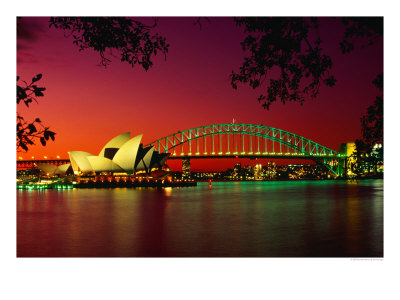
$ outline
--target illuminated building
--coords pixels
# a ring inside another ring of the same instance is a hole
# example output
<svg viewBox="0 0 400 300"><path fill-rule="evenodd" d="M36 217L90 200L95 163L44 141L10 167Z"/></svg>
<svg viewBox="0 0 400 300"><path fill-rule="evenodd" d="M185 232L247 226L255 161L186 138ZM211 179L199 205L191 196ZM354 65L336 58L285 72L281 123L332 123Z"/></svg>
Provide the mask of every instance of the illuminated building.
<svg viewBox="0 0 400 300"><path fill-rule="evenodd" d="M258 164L254 166L254 179L257 180L262 180L262 165L260 164Z"/></svg>
<svg viewBox="0 0 400 300"><path fill-rule="evenodd" d="M128 132L117 136L112 139L103 147L98 156L96 156L90 153L81 151L72 151L68 153L70 158L71 164L75 175L106 172L117 173L135 174L137 172L142 172L149 173L155 169L159 169L165 164L169 154L167 153L159 153L153 149L155 147L146 147L145 149L141 143L142 134L130 139L130 133Z"/></svg>
<svg viewBox="0 0 400 300"><path fill-rule="evenodd" d="M191 176L190 159L183 159L182 162L182 178L190 178Z"/></svg>
<svg viewBox="0 0 400 300"><path fill-rule="evenodd" d="M234 165L234 169L233 176L234 179L239 179L241 176L240 177L241 173L241 163L238 163Z"/></svg>
<svg viewBox="0 0 400 300"><path fill-rule="evenodd" d="M384 165L383 162L383 151L382 144L375 144L371 152L371 157L375 159L376 161L376 163L374 167L375 168L377 172L383 172Z"/></svg>
<svg viewBox="0 0 400 300"><path fill-rule="evenodd" d="M354 174L351 170L352 166L356 164L356 158L352 154L356 151L356 147L355 142L349 142L347 143L342 143L339 148L339 153L342 155L346 156L347 158L346 160L342 161L340 166L341 170L339 173L342 174L342 173L348 175L354 175Z"/></svg>
<svg viewBox="0 0 400 300"><path fill-rule="evenodd" d="M241 170L241 163L238 163L234 165L234 170L238 172Z"/></svg>

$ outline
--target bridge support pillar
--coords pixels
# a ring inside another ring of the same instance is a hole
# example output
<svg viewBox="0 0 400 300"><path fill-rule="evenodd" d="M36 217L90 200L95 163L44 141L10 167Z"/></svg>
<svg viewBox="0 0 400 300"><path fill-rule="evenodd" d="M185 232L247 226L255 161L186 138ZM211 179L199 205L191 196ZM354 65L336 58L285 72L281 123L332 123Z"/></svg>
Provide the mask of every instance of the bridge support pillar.
<svg viewBox="0 0 400 300"><path fill-rule="evenodd" d="M187 179L191 178L191 171L190 162L190 158L184 158L182 161L182 178Z"/></svg>

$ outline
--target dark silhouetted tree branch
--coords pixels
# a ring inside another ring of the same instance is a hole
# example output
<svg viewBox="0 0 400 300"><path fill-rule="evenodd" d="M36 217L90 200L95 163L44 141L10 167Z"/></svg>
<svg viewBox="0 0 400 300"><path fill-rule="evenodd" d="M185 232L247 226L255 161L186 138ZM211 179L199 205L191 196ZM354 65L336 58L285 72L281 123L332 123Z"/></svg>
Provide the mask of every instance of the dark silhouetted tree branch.
<svg viewBox="0 0 400 300"><path fill-rule="evenodd" d="M28 151L29 146L35 145L35 140L39 139L42 145L45 146L47 141L50 139L54 141L55 137L55 133L49 130L49 127L44 126L39 118L35 118L34 122L27 122L17 111L17 120L16 124L17 136L16 140L17 152ZM24 81L20 80L17 75L17 95L16 99L17 105L24 103L28 107L33 101L38 103L37 97L40 97L44 96L43 91L45 91L45 87L40 87L34 84L42 78L42 74L37 74L32 80L30 84L28 84Z"/></svg>
<svg viewBox="0 0 400 300"><path fill-rule="evenodd" d="M342 42L340 42L340 46L343 54L349 53L355 49L355 44L360 41L362 42L361 49L372 45L383 37L383 18L379 17L343 17L342 22L345 27L344 37Z"/></svg>
<svg viewBox="0 0 400 300"><path fill-rule="evenodd" d="M99 53L101 58L101 65L106 66L112 61L106 55L107 50L115 50L120 53L120 60L128 62L133 67L137 64L142 66L146 71L153 65L152 56L159 52L164 54L165 59L169 46L166 42L166 38L156 33L151 32L157 25L157 20L150 26L133 19L124 17L51 17L49 26L65 30L74 37L73 43L78 46L80 51L90 48Z"/></svg>
<svg viewBox="0 0 400 300"><path fill-rule="evenodd" d="M210 19L207 17L198 17L194 23L194 25L198 25L200 30L202 30L202 22L203 20L208 22L209 23L210 23Z"/></svg>
<svg viewBox="0 0 400 300"><path fill-rule="evenodd" d="M375 98L373 105L369 106L365 115L361 119L362 139L356 139L356 149L355 153L357 174L360 174L363 165L368 165L368 170L371 166L373 172L376 173L378 164L383 164L383 153L384 149L383 144L383 125L384 121L383 117L383 73L380 73L372 83L381 91L381 94ZM381 146L376 147L377 143Z"/></svg>
<svg viewBox="0 0 400 300"><path fill-rule="evenodd" d="M332 59L323 52L322 41L318 31L318 18L288 17L241 17L235 19L236 24L249 34L241 44L243 49L251 54L245 58L238 72L231 72L231 85L236 90L238 83L245 83L254 89L262 87L263 93L257 98L267 110L273 102L280 101L284 103L288 101L303 103L306 97L316 98L319 93L320 87L324 85L331 87L335 85L337 79L331 74L332 66ZM343 40L340 44L343 54L353 51L357 42L364 42L363 47L371 45L383 37L383 18L377 17L346 17L341 19L344 32Z"/></svg>
<svg viewBox="0 0 400 300"><path fill-rule="evenodd" d="M382 93L378 96L377 96L373 104L367 108L367 113L361 119L362 131L362 135L364 142L372 146L378 143L382 144L383 142L383 89L383 72L377 76L373 83Z"/></svg>
<svg viewBox="0 0 400 300"><path fill-rule="evenodd" d="M303 102L307 96L317 97L321 84L334 87L336 80L330 73L332 66L332 62L329 56L325 55L321 46L322 41L318 35L318 23L316 18L258 17L245 17L243 18L235 18L236 24L243 27L248 34L245 40L241 43L243 50L250 52L250 56L245 58L239 72L231 72L231 86L237 90L237 83L247 83L253 88L265 87L265 93L261 94L258 99L267 110L273 102L279 100L284 103L288 101ZM314 41L310 42L312 36L316 37Z"/></svg>

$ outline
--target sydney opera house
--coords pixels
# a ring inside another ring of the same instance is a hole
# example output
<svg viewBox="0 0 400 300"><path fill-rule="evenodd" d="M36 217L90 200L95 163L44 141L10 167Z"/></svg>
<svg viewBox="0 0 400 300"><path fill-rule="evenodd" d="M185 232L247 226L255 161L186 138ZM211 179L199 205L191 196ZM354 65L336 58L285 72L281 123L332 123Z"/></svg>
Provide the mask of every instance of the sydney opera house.
<svg viewBox="0 0 400 300"><path fill-rule="evenodd" d="M130 139L130 131L119 135L110 140L101 150L97 155L82 151L73 151L69 152L70 164L55 166L47 164L38 164L39 169L48 175L64 175L72 168L74 175L97 174L105 172L115 174L122 174L133 175L137 173L143 173L150 174L153 170L160 169L164 166L170 153L160 153L155 150L153 146L145 147L141 144L142 134L134 137Z"/></svg>

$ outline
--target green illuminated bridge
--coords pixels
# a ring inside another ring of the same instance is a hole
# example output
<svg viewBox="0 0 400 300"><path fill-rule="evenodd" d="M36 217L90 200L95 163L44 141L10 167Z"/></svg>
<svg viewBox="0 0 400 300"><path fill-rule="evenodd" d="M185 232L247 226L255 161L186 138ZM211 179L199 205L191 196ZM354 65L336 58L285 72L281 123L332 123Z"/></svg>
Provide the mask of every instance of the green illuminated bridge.
<svg viewBox="0 0 400 300"><path fill-rule="evenodd" d="M270 127L260 125L242 124L219 124L215 125L204 126L177 132L157 140L146 146L153 146L161 153L171 153L169 159L231 158L277 158L300 159L311 159L325 166L336 175L339 175L338 162L346 158L346 156L306 138L287 131Z"/></svg>
<svg viewBox="0 0 400 300"><path fill-rule="evenodd" d="M242 124L218 124L216 125L204 126L177 132L152 142L146 146L154 146L156 150L162 153L170 153L169 159L180 159L184 160L212 158L212 159L229 158L263 158L310 159L325 166L335 175L341 175L344 171L344 165L343 163L347 156L306 138L287 131L270 127L260 125ZM39 160L17 161L17 169L25 169L34 167L34 163L47 163L57 165L69 163L69 160L54 159L50 160Z"/></svg>

